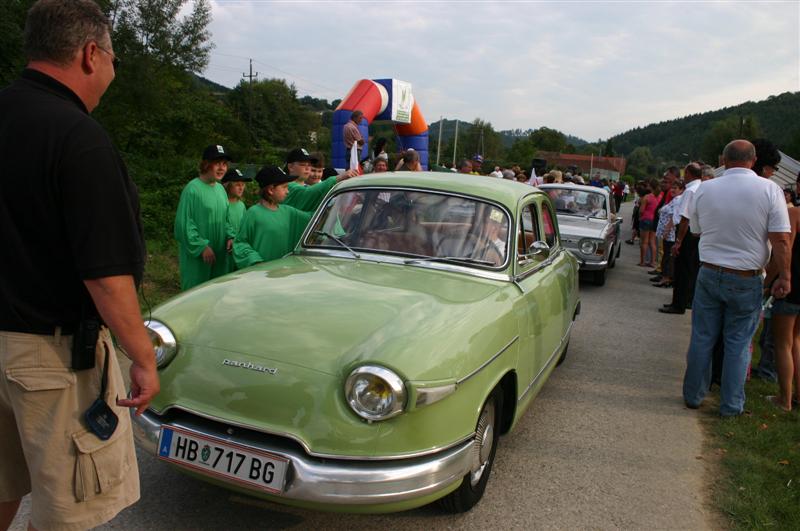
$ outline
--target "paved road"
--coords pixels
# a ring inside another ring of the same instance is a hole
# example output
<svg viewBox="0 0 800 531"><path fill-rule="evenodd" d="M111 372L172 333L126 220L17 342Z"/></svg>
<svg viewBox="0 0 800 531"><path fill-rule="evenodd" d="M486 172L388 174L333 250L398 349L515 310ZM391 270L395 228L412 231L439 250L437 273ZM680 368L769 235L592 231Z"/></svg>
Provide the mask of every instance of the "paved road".
<svg viewBox="0 0 800 531"><path fill-rule="evenodd" d="M602 288L582 283L582 313L573 333L569 354L564 364L557 369L515 430L500 440L497 458L484 499L468 515L442 515L434 506L392 515L365 516L318 513L280 506L239 496L188 478L144 454L140 454L143 496L138 504L122 513L106 529L351 529L355 528L416 529L490 528L515 529L543 528L576 529L702 529L714 527L715 518L708 506L703 460L699 460L703 439L696 413L683 408L680 391L683 362L689 335L689 316L660 315L656 308L668 300L669 290L650 287L644 269L636 266L638 249L624 244L622 257ZM23 530L27 503L11 529ZM622 212L630 218L630 205L625 206Z"/></svg>

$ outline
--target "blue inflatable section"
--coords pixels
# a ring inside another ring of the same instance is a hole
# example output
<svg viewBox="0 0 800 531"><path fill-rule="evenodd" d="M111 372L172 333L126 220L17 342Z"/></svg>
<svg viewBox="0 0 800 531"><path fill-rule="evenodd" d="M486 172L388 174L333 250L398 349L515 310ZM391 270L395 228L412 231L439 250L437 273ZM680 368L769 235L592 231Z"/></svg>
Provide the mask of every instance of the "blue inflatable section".
<svg viewBox="0 0 800 531"><path fill-rule="evenodd" d="M349 161L345 156L345 146L343 138L343 127L350 119L353 110L338 110L334 112L332 130L332 150L331 165L336 168L346 168ZM369 147L366 140L369 138L369 128L367 120L362 118L359 129L365 142L358 160L362 160L368 156L368 151Z"/></svg>

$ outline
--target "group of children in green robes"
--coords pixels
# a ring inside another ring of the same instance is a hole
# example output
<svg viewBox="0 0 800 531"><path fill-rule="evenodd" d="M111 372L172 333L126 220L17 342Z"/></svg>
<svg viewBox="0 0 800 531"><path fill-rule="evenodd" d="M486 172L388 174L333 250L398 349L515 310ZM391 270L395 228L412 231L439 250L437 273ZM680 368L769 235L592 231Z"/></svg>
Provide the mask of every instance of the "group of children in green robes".
<svg viewBox="0 0 800 531"><path fill-rule="evenodd" d="M253 181L238 170L228 168L231 158L222 145L211 145L204 150L199 176L188 183L182 192L175 219L175 236L179 244L179 261L181 288L185 290L236 269L282 257L294 248L317 207L325 196L337 182L354 176L357 172L351 171L308 185L309 178L322 173L321 157L314 159L304 148L293 149L287 156L287 171L275 166L266 166L260 169L255 178L259 188L259 202L246 210L242 197L246 182Z"/></svg>

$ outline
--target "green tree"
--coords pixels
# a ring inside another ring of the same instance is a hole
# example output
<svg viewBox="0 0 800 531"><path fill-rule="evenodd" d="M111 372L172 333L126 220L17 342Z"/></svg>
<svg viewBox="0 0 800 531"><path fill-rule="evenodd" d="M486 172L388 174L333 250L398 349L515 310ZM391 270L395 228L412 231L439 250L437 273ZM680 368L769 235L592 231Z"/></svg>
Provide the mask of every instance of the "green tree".
<svg viewBox="0 0 800 531"><path fill-rule="evenodd" d="M563 152L565 149L567 144L565 135L559 131L546 127L541 127L531 132L530 137L531 142L538 150L556 152Z"/></svg>
<svg viewBox="0 0 800 531"><path fill-rule="evenodd" d="M23 30L25 18L28 9L33 4L34 0L3 0L0 4L0 87L4 87L17 78L25 63L25 59L23 51Z"/></svg>
<svg viewBox="0 0 800 531"><path fill-rule="evenodd" d="M271 145L287 148L310 145L312 133L317 132L318 138L321 125L321 116L300 103L294 85L289 85L283 79L267 79L252 83L241 81L228 96L228 102L233 110L244 122L248 123L253 137L256 143L265 142Z"/></svg>
<svg viewBox="0 0 800 531"><path fill-rule="evenodd" d="M743 116L731 115L724 119L714 122L704 138L702 144L702 159L712 165L716 165L718 160L721 155L724 148L730 141L740 138L756 138L761 136L761 129L757 120L753 115Z"/></svg>
<svg viewBox="0 0 800 531"><path fill-rule="evenodd" d="M613 157L615 156L613 144L611 139L608 139L602 152L603 156L608 157Z"/></svg>
<svg viewBox="0 0 800 531"><path fill-rule="evenodd" d="M485 160L498 160L503 157L504 153L501 135L494 130L490 122L477 118L472 122L471 126L465 136L465 150L469 155L478 154L482 155Z"/></svg>
<svg viewBox="0 0 800 531"><path fill-rule="evenodd" d="M116 51L124 58L129 54L144 55L154 59L159 62L177 67L188 72L200 72L207 66L210 52L213 47L208 26L211 20L211 10L208 0L193 0L191 10L185 17L178 17L189 0L104 0L106 11L112 21Z"/></svg>
<svg viewBox="0 0 800 531"><path fill-rule="evenodd" d="M627 158L627 172L634 178L638 180L644 179L652 175L656 172L656 162L649 147L636 147Z"/></svg>

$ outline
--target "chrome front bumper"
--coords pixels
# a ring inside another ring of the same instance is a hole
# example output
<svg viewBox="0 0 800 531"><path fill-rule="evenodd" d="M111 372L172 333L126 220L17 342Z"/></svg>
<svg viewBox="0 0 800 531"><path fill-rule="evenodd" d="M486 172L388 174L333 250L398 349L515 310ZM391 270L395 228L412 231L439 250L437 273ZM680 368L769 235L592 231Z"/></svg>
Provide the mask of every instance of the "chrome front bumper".
<svg viewBox="0 0 800 531"><path fill-rule="evenodd" d="M357 505L388 504L408 501L434 494L462 478L469 472L474 443L472 439L436 453L416 458L389 460L341 460L312 458L295 446L245 430L237 430L233 436L223 432L203 419L184 419L172 421L168 425L286 457L291 461L283 493L275 494L254 490L254 494L271 495L278 498L332 505ZM135 440L140 447L153 455L157 454L162 419L149 410L141 415L132 417ZM215 476L215 481L228 482ZM240 484L229 482L240 489Z"/></svg>

